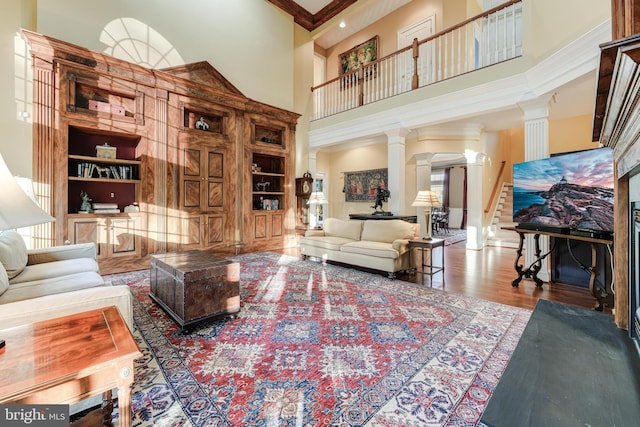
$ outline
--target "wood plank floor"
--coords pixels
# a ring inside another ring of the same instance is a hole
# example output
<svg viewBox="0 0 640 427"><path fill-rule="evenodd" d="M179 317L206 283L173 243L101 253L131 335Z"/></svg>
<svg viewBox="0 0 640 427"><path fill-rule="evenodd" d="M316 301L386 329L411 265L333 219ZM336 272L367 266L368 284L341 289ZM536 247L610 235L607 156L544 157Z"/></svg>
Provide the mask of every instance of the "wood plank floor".
<svg viewBox="0 0 640 427"><path fill-rule="evenodd" d="M584 308L592 308L596 306L596 301L587 288L571 285L545 282L542 288L536 287L532 279L523 279L518 288L511 287L511 281L517 277L514 266L517 251L513 248L505 248L489 246L480 251L472 250L467 250L464 241L445 247L445 267L444 272L436 273L432 278L428 275L423 275L419 272L415 274L400 274L399 279L421 284L456 294L467 295L512 306L530 309L534 308L538 299L543 299L560 302ZM434 253L434 265L440 265L442 248L435 248ZM292 255L298 255L294 249L282 252ZM588 276L585 276L585 283L588 283Z"/></svg>
<svg viewBox="0 0 640 427"><path fill-rule="evenodd" d="M445 247L445 270L430 277L419 273L411 275L405 274L399 275L399 279L416 283L423 283L434 288L457 294L467 295L508 305L530 309L533 309L540 298L586 308L594 308L596 302L587 289L577 286L545 282L542 288L537 288L532 280L524 279L516 289L511 286L512 280L517 277L514 267L516 249L489 246L480 251L467 250L464 241ZM101 263L101 274L109 274L117 272L137 270L149 268L149 259L148 257L135 263L126 264L115 258L116 263L112 265ZM299 257L298 249L285 249L278 252ZM441 258L440 247L434 251L434 264L439 265ZM220 256L232 256L232 253L221 253ZM585 276L585 284L589 278Z"/></svg>

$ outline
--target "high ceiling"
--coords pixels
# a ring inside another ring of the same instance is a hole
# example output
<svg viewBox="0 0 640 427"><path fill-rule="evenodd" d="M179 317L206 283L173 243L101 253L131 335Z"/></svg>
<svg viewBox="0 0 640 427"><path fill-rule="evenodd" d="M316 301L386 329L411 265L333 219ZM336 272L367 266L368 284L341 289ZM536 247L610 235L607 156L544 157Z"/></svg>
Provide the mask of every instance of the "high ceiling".
<svg viewBox="0 0 640 427"><path fill-rule="evenodd" d="M346 28L340 28L337 22L316 35L315 40L316 44L325 49L330 47L381 19L398 8L410 2L410 0L373 0L363 7L347 9L359 0L267 0L293 17L295 22L309 31L313 32L336 16L341 14L346 25Z"/></svg>

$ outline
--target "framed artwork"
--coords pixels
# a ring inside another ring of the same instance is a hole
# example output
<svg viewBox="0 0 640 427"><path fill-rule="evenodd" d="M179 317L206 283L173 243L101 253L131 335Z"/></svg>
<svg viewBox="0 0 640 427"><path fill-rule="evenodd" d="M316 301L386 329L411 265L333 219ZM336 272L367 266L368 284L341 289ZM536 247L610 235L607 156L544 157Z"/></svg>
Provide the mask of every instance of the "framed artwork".
<svg viewBox="0 0 640 427"><path fill-rule="evenodd" d="M365 65L378 59L378 36L374 36L374 37L359 45L339 55L339 74L343 74L357 69L361 65Z"/></svg>
<svg viewBox="0 0 640 427"><path fill-rule="evenodd" d="M376 189L379 184L382 188L387 189L388 179L388 168L380 169L350 172L345 172L345 178L344 189L346 202L367 202L376 200Z"/></svg>

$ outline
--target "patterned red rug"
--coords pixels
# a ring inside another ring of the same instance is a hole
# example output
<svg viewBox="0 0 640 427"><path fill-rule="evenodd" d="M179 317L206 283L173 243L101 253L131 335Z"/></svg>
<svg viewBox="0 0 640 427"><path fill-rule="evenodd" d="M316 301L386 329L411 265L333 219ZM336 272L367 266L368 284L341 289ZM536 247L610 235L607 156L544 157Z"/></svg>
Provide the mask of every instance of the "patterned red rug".
<svg viewBox="0 0 640 427"><path fill-rule="evenodd" d="M241 311L236 319L213 321L186 335L149 297L148 271L106 276L114 284L129 284L136 297L134 312L137 336L144 357L137 361L132 402L134 425L284 426L472 426L476 424L521 335L530 315L530 311L443 292L382 276L272 253L258 253L232 257L241 264Z"/></svg>

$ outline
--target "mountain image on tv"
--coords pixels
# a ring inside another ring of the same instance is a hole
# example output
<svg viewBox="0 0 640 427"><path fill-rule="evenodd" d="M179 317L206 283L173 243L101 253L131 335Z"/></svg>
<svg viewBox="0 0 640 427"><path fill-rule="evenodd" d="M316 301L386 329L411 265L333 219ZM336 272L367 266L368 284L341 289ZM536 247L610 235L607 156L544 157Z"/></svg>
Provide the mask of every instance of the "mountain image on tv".
<svg viewBox="0 0 640 427"><path fill-rule="evenodd" d="M608 148L596 149L570 153L544 159L515 164L513 168L513 222L553 227L613 232L614 212L614 180L612 150Z"/></svg>

